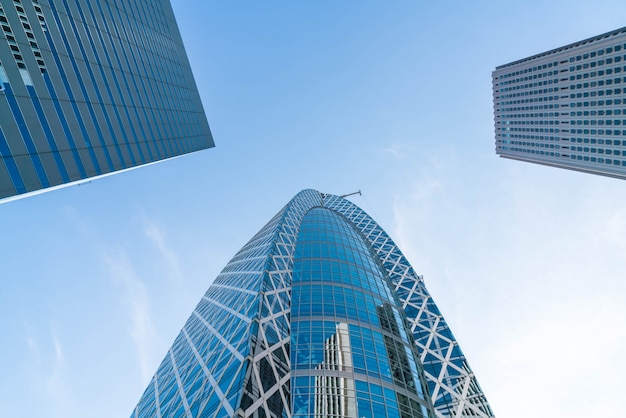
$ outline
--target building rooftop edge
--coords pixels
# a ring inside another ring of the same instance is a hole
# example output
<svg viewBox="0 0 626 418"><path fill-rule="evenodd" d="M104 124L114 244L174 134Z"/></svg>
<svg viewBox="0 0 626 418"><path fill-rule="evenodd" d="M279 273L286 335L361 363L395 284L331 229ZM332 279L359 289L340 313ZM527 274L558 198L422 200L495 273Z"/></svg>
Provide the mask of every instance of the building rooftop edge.
<svg viewBox="0 0 626 418"><path fill-rule="evenodd" d="M523 62L532 60L559 52L594 41L596 41L609 36L613 36L622 33L626 33L626 26L621 28L617 29L579 41L560 47L525 58L521 59L505 64L496 67L496 71L497 70L518 64Z"/></svg>
<svg viewBox="0 0 626 418"><path fill-rule="evenodd" d="M527 162L550 167L557 168L566 169L570 170L590 174L601 175L607 177L625 180L626 176L619 173L604 171L599 168L590 167L588 168L570 165L558 162L547 160L546 161L529 159L523 158L523 156L518 156L501 154L497 154L500 158L504 158L523 162Z"/></svg>

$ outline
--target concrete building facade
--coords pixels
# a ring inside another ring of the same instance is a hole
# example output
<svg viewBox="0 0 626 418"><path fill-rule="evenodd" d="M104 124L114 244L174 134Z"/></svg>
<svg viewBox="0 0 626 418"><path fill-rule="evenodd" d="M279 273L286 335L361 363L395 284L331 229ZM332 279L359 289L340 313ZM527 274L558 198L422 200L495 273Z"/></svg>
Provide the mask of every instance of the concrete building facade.
<svg viewBox="0 0 626 418"><path fill-rule="evenodd" d="M492 73L496 153L502 157L618 178L626 179L626 27L497 67Z"/></svg>

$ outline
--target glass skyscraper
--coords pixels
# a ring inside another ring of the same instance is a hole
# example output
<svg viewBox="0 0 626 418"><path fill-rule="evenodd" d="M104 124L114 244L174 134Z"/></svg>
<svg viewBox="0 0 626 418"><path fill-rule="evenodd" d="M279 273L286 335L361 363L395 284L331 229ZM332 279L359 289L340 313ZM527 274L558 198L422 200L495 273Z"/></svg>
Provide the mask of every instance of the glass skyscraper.
<svg viewBox="0 0 626 418"><path fill-rule="evenodd" d="M425 287L422 277L418 276L390 237L362 210L344 198L305 189L297 195L234 256L202 298L171 347L133 412L131 417L366 417L493 417L492 412L458 344Z"/></svg>
<svg viewBox="0 0 626 418"><path fill-rule="evenodd" d="M496 146L496 153L502 157L618 178L626 179L626 27L497 67L492 73Z"/></svg>
<svg viewBox="0 0 626 418"><path fill-rule="evenodd" d="M210 131L171 7L168 0L0 0L0 199L62 185L131 168L214 146Z"/></svg>

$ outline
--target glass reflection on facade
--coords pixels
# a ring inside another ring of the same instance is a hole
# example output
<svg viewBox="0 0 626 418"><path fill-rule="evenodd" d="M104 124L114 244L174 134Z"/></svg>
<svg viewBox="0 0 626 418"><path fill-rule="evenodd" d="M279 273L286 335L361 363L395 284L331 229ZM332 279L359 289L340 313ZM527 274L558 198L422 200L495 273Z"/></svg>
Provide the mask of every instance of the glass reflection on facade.
<svg viewBox="0 0 626 418"><path fill-rule="evenodd" d="M464 356L424 285L390 238L366 213L346 199L305 189L297 195L235 255L208 290L174 342L133 412L132 417L316 417L394 417L494 417Z"/></svg>
<svg viewBox="0 0 626 418"><path fill-rule="evenodd" d="M418 364L401 315L388 284L370 249L354 227L339 214L325 208L313 208L302 220L295 249L292 289L291 338L291 364L293 379L293 417L323 416L338 417L428 417L428 402L424 396ZM377 394L368 389L369 386L379 389ZM361 390L355 391L357 381Z"/></svg>

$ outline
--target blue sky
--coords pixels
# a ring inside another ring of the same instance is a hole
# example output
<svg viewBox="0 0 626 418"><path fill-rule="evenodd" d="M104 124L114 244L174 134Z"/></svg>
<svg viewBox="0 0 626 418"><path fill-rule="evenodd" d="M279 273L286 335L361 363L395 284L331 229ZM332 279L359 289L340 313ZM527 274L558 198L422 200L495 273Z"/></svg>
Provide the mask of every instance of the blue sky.
<svg viewBox="0 0 626 418"><path fill-rule="evenodd" d="M626 6L623 1L430 2L410 1L225 2L172 0L173 5L214 137L216 148L100 180L0 205L3 290L0 294L0 416L93 417L127 417L195 304L227 261L297 192L306 187L340 195L361 189L365 195L353 198L393 236L425 281L460 342L497 416L506 417L549 416L617 416L626 406L620 381L626 370L622 357L626 346L626 197L623 181L496 158L492 118L491 73L495 66L623 26Z"/></svg>

